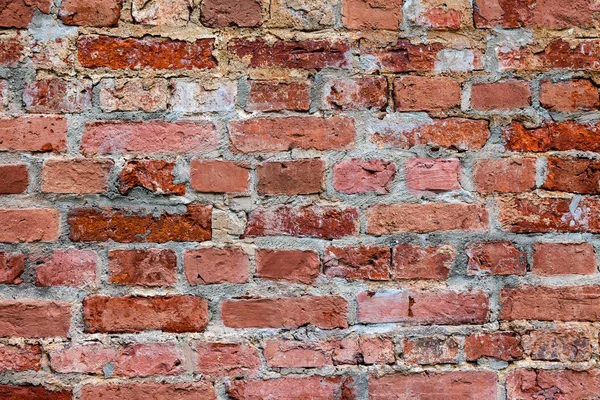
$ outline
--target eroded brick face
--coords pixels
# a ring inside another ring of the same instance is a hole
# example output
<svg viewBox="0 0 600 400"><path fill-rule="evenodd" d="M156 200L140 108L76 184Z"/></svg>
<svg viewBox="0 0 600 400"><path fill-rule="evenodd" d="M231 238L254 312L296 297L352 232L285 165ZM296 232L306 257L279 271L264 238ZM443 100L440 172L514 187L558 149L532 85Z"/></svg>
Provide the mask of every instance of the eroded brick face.
<svg viewBox="0 0 600 400"><path fill-rule="evenodd" d="M597 0L125 0L0 0L0 400L497 400L578 400L599 398L600 285L600 7Z"/></svg>

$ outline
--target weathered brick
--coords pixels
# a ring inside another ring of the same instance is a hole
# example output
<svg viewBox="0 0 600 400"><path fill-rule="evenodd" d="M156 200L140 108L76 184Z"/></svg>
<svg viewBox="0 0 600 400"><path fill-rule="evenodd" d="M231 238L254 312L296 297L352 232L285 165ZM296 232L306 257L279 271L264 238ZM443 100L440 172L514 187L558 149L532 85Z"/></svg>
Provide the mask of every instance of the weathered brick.
<svg viewBox="0 0 600 400"><path fill-rule="evenodd" d="M399 30L399 26L402 22L402 10L403 0L393 0L382 2L375 0L343 0L342 5L342 19L344 26L350 29L376 29Z"/></svg>
<svg viewBox="0 0 600 400"><path fill-rule="evenodd" d="M52 3L52 0L3 0L0 9L0 27L7 28L27 28L33 17L36 9L44 13L49 14Z"/></svg>
<svg viewBox="0 0 600 400"><path fill-rule="evenodd" d="M105 399L110 400L126 399L131 400L142 400L150 398L154 400L216 400L216 394L212 385L206 382L196 382L192 383L131 383L92 385L87 384L82 387L80 399L85 400Z"/></svg>
<svg viewBox="0 0 600 400"><path fill-rule="evenodd" d="M60 117L44 116L23 116L25 117L5 118L0 118L0 151L22 151L45 152L59 152L65 150L66 146L66 140L67 124L65 119Z"/></svg>
<svg viewBox="0 0 600 400"><path fill-rule="evenodd" d="M74 113L83 111L90 108L92 104L92 88L91 81L87 80L69 80L54 78L44 80L30 81L26 82L23 91L23 101L28 112L35 113Z"/></svg>
<svg viewBox="0 0 600 400"><path fill-rule="evenodd" d="M57 337L66 337L70 329L71 313L71 304L65 302L51 301L27 300L0 300L0 337L13 337L34 338Z"/></svg>
<svg viewBox="0 0 600 400"><path fill-rule="evenodd" d="M208 314L207 301L200 297L188 296L170 296L148 297L133 296L125 297L111 297L97 295L84 298L83 307L85 330L89 333L124 333L141 332L145 330L158 330L177 333L190 332L203 332L208 322Z"/></svg>
<svg viewBox="0 0 600 400"><path fill-rule="evenodd" d="M29 185L29 177L27 164L14 164L12 165L0 165L0 194L20 194L26 192Z"/></svg>
<svg viewBox="0 0 600 400"><path fill-rule="evenodd" d="M393 162L377 159L370 159L366 160L358 159L349 159L341 162L335 165L333 169L335 189L341 192L349 194L354 194L374 192L380 194L389 193L392 182L396 174L396 168Z"/></svg>
<svg viewBox="0 0 600 400"><path fill-rule="evenodd" d="M151 191L158 194L165 194L184 195L186 191L185 184L176 184L173 172L175 167L175 163L162 160L140 160L129 160L123 168L119 176L119 185L118 189L121 194L126 194L136 187L140 187Z"/></svg>
<svg viewBox="0 0 600 400"><path fill-rule="evenodd" d="M523 319L549 321L597 321L600 315L597 299L600 295L600 290L594 286L574 286L562 287L530 286L524 285L512 289L506 288L501 291L500 302L502 306L499 319L504 320L519 320Z"/></svg>
<svg viewBox="0 0 600 400"><path fill-rule="evenodd" d="M470 335L466 338L464 347L467 360L471 361L475 361L482 357L490 357L505 361L513 361L523 358L523 350L521 346L521 339L518 334L510 332L495 332L493 333L488 333L474 334Z"/></svg>
<svg viewBox="0 0 600 400"><path fill-rule="evenodd" d="M124 0L89 0L82 2L75 0L64 0L61 4L59 11L59 16L62 22L67 25L89 26L98 27L108 27L117 25L120 17L121 9Z"/></svg>
<svg viewBox="0 0 600 400"><path fill-rule="evenodd" d="M257 168L257 189L259 193L267 195L291 195L312 194L322 192L324 169L324 164L323 160L317 159L310 159L308 160L299 160L287 161L267 162L260 164Z"/></svg>
<svg viewBox="0 0 600 400"><path fill-rule="evenodd" d="M103 79L99 85L100 89L99 96L100 106L105 112L124 111L135 111L154 112L166 109L169 98L169 92L168 81L165 79Z"/></svg>
<svg viewBox="0 0 600 400"><path fill-rule="evenodd" d="M173 111L188 114L192 114L212 112L222 112L234 110L237 100L237 82L233 81L217 81L210 84L193 81L180 79L172 81L173 93L170 104Z"/></svg>
<svg viewBox="0 0 600 400"><path fill-rule="evenodd" d="M230 126L230 140L235 151L248 153L261 152L279 152L297 149L334 150L352 149L355 143L355 131L353 118L336 116L329 118L307 117L262 118L240 121L231 121Z"/></svg>
<svg viewBox="0 0 600 400"><path fill-rule="evenodd" d="M199 204L190 204L185 213L177 214L172 214L164 212L157 216L147 213L106 208L92 209L73 209L69 212L68 221L70 228L70 240L77 242L88 242L113 240L121 243L148 242L164 243L171 241L205 241L211 239L211 221L212 207Z"/></svg>
<svg viewBox="0 0 600 400"><path fill-rule="evenodd" d="M482 204L440 203L419 204L415 203L406 203L404 204L380 204L370 207L367 212L368 226L368 233L375 235L384 235L403 232L409 232L424 233L428 232L460 230L469 231L483 231L487 229L488 223L488 211Z"/></svg>
<svg viewBox="0 0 600 400"><path fill-rule="evenodd" d="M232 400L259 399L271 397L276 398L285 398L289 400L293 400L312 399L316 400L339 399L343 398L352 399L354 398L351 388L353 379L340 376L329 377L311 376L310 377L292 378L283 378L264 380L239 380L231 382L227 389L227 393Z"/></svg>
<svg viewBox="0 0 600 400"><path fill-rule="evenodd" d="M72 392L65 390L49 390L41 386L31 386L23 385L19 386L5 385L0 385L0 395L3 400L72 400Z"/></svg>
<svg viewBox="0 0 600 400"><path fill-rule="evenodd" d="M322 329L346 328L348 326L347 319L347 311L348 305L345 299L338 297L314 296L306 296L295 298L273 298L230 300L225 300L221 306L221 313L224 324L229 327L236 328L249 328L253 327L264 328L296 328L306 325L313 325Z"/></svg>
<svg viewBox="0 0 600 400"><path fill-rule="evenodd" d="M471 105L474 109L487 111L500 110L507 110L528 107L531 103L531 93L529 83L515 80L498 82L474 84L471 91Z"/></svg>
<svg viewBox="0 0 600 400"><path fill-rule="evenodd" d="M248 82L249 86L249 92L247 102L245 109L248 111L279 111L283 110L302 111L308 111L310 107L310 81L284 83L286 82L268 81L259 81L253 80Z"/></svg>
<svg viewBox="0 0 600 400"><path fill-rule="evenodd" d="M404 39L400 39L395 44L384 47L379 47L367 48L362 49L362 58L367 58L367 62L369 72L373 72L377 71L389 73L401 73L413 71L429 71L434 69L439 52L443 50L444 46L440 43L420 44L414 44Z"/></svg>
<svg viewBox="0 0 600 400"><path fill-rule="evenodd" d="M23 345L8 345L0 344L0 371L27 371L32 370L39 371L41 367L41 362L42 352L39 346L27 344Z"/></svg>
<svg viewBox="0 0 600 400"><path fill-rule="evenodd" d="M417 191L448 191L460 189L459 175L461 169L461 165L459 159L440 159L412 158L406 162L406 184L409 189Z"/></svg>
<svg viewBox="0 0 600 400"><path fill-rule="evenodd" d="M306 69L339 68L346 68L350 66L350 48L347 42L341 41L336 42L324 40L286 41L277 41L271 44L267 43L262 37L253 40L243 39L233 39L229 46L229 53L245 61L253 68L275 67L286 68Z"/></svg>
<svg viewBox="0 0 600 400"><path fill-rule="evenodd" d="M146 250L113 250L109 252L109 279L111 283L118 285L134 285L155 287L172 286L175 284L177 276L177 258L175 252L169 249L150 249Z"/></svg>
<svg viewBox="0 0 600 400"><path fill-rule="evenodd" d="M96 269L98 262L98 256L94 251L88 250L65 249L63 250L56 250L50 255L46 257L39 257L35 259L37 265L36 272L36 286L62 286L85 287L96 287Z"/></svg>
<svg viewBox="0 0 600 400"><path fill-rule="evenodd" d="M50 242L59 239L59 214L57 210L53 209L47 209L37 208L35 209L0 209L0 242L5 243L38 242Z"/></svg>
<svg viewBox="0 0 600 400"><path fill-rule="evenodd" d="M478 192L485 194L498 193L515 193L529 191L534 189L536 184L536 160L533 158L505 158L503 159L488 159L476 161L473 172L473 177L475 188Z"/></svg>
<svg viewBox="0 0 600 400"><path fill-rule="evenodd" d="M497 378L496 373L489 371L453 371L437 373L426 372L415 374L403 374L397 373L380 377L370 376L369 381L369 398L375 400L384 400L416 398L443 398L447 400L480 399L493 399L497 397Z"/></svg>
<svg viewBox="0 0 600 400"><path fill-rule="evenodd" d="M393 279L399 280L410 279L427 279L444 280L448 278L451 266L456 258L456 249L450 245L437 246L433 247L422 247L417 245L405 244L399 244L393 248L392 266L391 270Z"/></svg>
<svg viewBox="0 0 600 400"><path fill-rule="evenodd" d="M534 400L551 398L559 396L568 399L579 399L594 398L600 390L598 379L600 372L596 369L585 371L561 370L531 370L517 369L510 373L506 381L506 386L508 398L513 399Z"/></svg>
<svg viewBox="0 0 600 400"><path fill-rule="evenodd" d="M24 281L20 277L24 271L25 267L25 257L23 254L15 253L0 252L0 283L5 284L19 285Z"/></svg>
<svg viewBox="0 0 600 400"><path fill-rule="evenodd" d="M119 122L97 122L87 123L81 145L82 153L87 156L103 154L117 154L130 153L146 155L157 154L190 153L197 154L216 150L218 141L215 125L209 122L178 122L172 123L160 121L142 122L117 121Z"/></svg>
<svg viewBox="0 0 600 400"><path fill-rule="evenodd" d="M269 27L282 28L291 28L312 31L332 27L335 21L336 11L339 4L337 0L323 0L316 2L309 0L272 0L270 4L270 18L265 22Z"/></svg>
<svg viewBox="0 0 600 400"><path fill-rule="evenodd" d="M394 80L394 95L396 110L401 111L419 111L442 112L448 111L453 108L460 106L461 100L461 86L460 82L452 78L440 77L435 77L405 76Z"/></svg>
<svg viewBox="0 0 600 400"><path fill-rule="evenodd" d="M420 4L421 9L416 18L417 23L430 29L445 30L457 30L462 28L466 28L472 25L472 6L469 1L457 0L450 2L446 2L442 0L426 0Z"/></svg>
<svg viewBox="0 0 600 400"><path fill-rule="evenodd" d="M600 133L598 123L585 124L581 124L571 121L548 123L539 128L529 129L525 128L522 124L515 122L504 130L503 134L506 141L506 145L507 149L512 151L535 152L579 150L596 152L600 151L600 143L598 139Z"/></svg>
<svg viewBox="0 0 600 400"><path fill-rule="evenodd" d="M217 193L237 192L242 193L248 191L249 169L234 162L215 160L193 160L191 164L190 177L190 184L193 189L200 192Z"/></svg>
<svg viewBox="0 0 600 400"><path fill-rule="evenodd" d="M102 160L78 158L80 159L50 159L45 162L42 172L42 191L49 193L68 193L85 194L104 193L108 188L108 176L113 165L113 161L109 160Z"/></svg>
<svg viewBox="0 0 600 400"><path fill-rule="evenodd" d="M318 256L315 252L306 250L289 250L267 249L258 249L256 255L256 275L261 278L271 280L310 284L319 276L321 263Z"/></svg>
<svg viewBox="0 0 600 400"><path fill-rule="evenodd" d="M483 273L488 273L492 275L525 275L527 271L526 254L520 250L510 241L496 241L494 242L481 242L471 243L468 247L466 251L468 258L467 273L470 275L475 275Z"/></svg>
<svg viewBox="0 0 600 400"><path fill-rule="evenodd" d="M243 376L247 377L257 372L261 364L257 350L249 344L221 343L199 343L194 347L195 353L195 370L204 374L211 376Z"/></svg>
<svg viewBox="0 0 600 400"><path fill-rule="evenodd" d="M535 243L533 246L533 253L532 272L539 275L547 275L596 274L598 269L597 258L593 246L588 243Z"/></svg>
<svg viewBox="0 0 600 400"><path fill-rule="evenodd" d="M389 247L364 245L353 247L335 247L331 246L326 248L323 258L323 271L327 276L339 277L349 279L384 280L388 280L390 273L391 252Z"/></svg>
<svg viewBox="0 0 600 400"><path fill-rule="evenodd" d="M192 0L133 0L131 14L135 23L157 26L183 26L188 24L194 4Z"/></svg>
<svg viewBox="0 0 600 400"><path fill-rule="evenodd" d="M260 26L262 19L262 2L259 0L203 0L201 7L201 14L200 19L203 25L214 28L219 27L231 26L246 27L251 27Z"/></svg>
<svg viewBox="0 0 600 400"><path fill-rule="evenodd" d="M199 39L193 42L166 39L154 37L149 37L141 39L131 38L121 38L106 36L80 36L77 43L79 61L84 68L92 68L128 69L141 70L145 69L158 70L171 70L182 69L191 70L216 68L217 62L212 55L214 47L214 39Z"/></svg>
<svg viewBox="0 0 600 400"><path fill-rule="evenodd" d="M532 331L522 337L522 343L525 353L529 355L533 360L558 361L566 362L571 361L577 362L586 361L590 359L592 355L592 341L589 332L571 329L563 329L555 332L545 330L539 331Z"/></svg>
<svg viewBox="0 0 600 400"><path fill-rule="evenodd" d="M403 357L406 362L412 364L426 365L431 364L454 364L458 363L459 344L455 338L451 338L425 337L425 338L403 339Z"/></svg>
<svg viewBox="0 0 600 400"><path fill-rule="evenodd" d="M186 278L191 285L198 285L224 283L244 283L248 281L250 265L248 256L241 248L203 248L194 250L187 250L184 255L184 265Z"/></svg>
<svg viewBox="0 0 600 400"><path fill-rule="evenodd" d="M516 70L533 71L559 69L578 70L596 71L600 70L600 64L599 60L600 52L600 40L596 39L570 39L556 38L543 47L536 46L535 49L531 46L515 49L498 48L496 51L498 58L500 70Z"/></svg>
<svg viewBox="0 0 600 400"><path fill-rule="evenodd" d="M600 161L595 160L575 159L548 158L546 168L546 179L542 187L547 190L568 192L584 194L600 194Z"/></svg>
<svg viewBox="0 0 600 400"><path fill-rule="evenodd" d="M0 38L0 66L9 68L13 68L18 66L19 62L23 60L24 46L19 37L7 37L5 38ZM18 1L13 2L17 3Z"/></svg>
<svg viewBox="0 0 600 400"><path fill-rule="evenodd" d="M542 81L540 87L540 104L551 111L566 112L572 112L580 110L593 110L598 108L600 100L597 87L587 80L573 80L554 83L550 81Z"/></svg>
<svg viewBox="0 0 600 400"><path fill-rule="evenodd" d="M367 109L378 110L385 110L387 103L387 81L385 77L379 76L365 76L354 78L329 78L325 81L321 100L323 109L330 110L363 110Z"/></svg>
<svg viewBox="0 0 600 400"><path fill-rule="evenodd" d="M245 237L264 236L285 236L314 237L326 239L336 239L348 236L357 236L359 229L358 222L358 210L354 208L339 208L331 206L321 206L320 205L299 207L282 206L265 209L257 208L250 214L244 234Z"/></svg>

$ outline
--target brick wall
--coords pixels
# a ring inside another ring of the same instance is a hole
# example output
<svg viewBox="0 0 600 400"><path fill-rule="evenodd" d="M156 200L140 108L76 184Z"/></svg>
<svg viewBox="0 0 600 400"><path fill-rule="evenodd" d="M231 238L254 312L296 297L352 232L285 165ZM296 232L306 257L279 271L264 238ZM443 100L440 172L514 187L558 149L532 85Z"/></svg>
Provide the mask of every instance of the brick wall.
<svg viewBox="0 0 600 400"><path fill-rule="evenodd" d="M599 344L600 292L597 255L600 245L600 136L598 84L600 80L600 11L595 1L461 0L0 0L0 400L380 399L575 400L600 398Z"/></svg>

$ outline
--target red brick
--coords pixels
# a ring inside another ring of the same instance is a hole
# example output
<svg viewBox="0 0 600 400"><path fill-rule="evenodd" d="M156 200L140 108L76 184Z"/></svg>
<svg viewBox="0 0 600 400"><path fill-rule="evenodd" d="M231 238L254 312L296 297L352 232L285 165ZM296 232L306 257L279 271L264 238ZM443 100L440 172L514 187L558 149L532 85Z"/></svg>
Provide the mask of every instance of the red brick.
<svg viewBox="0 0 600 400"><path fill-rule="evenodd" d="M67 80L54 78L44 80L30 81L26 82L23 91L23 101L28 112L35 113L71 113L80 112L90 108L92 104L92 88L91 81L87 80Z"/></svg>
<svg viewBox="0 0 600 400"><path fill-rule="evenodd" d="M83 302L84 319L86 327L85 331L89 333L124 333L141 332L145 330L160 330L166 332L180 333L187 332L203 332L208 322L208 316L207 301L202 298L191 296L170 296L148 297L133 296L112 298L98 295L85 298Z"/></svg>
<svg viewBox="0 0 600 400"><path fill-rule="evenodd" d="M600 101L597 87L587 80L573 80L554 83L550 81L542 81L540 87L540 104L551 111L572 112L582 110L587 111L597 109Z"/></svg>
<svg viewBox="0 0 600 400"><path fill-rule="evenodd" d="M47 14L50 12L50 8L52 4L52 0L4 0L0 5L0 27L9 28L27 28L33 17L36 9Z"/></svg>
<svg viewBox="0 0 600 400"><path fill-rule="evenodd" d="M475 361L482 357L487 357L494 358L505 361L513 361L523 358L523 350L521 346L521 340L518 334L510 332L496 332L490 333L473 334L468 336L465 341L465 352L467 360L471 361Z"/></svg>
<svg viewBox="0 0 600 400"><path fill-rule="evenodd" d="M506 141L506 148L511 151L534 152L580 150L596 152L600 151L600 131L598 123L585 124L581 124L571 121L563 122L551 122L544 125L539 128L529 129L525 128L522 124L515 122L510 126L504 129L503 135Z"/></svg>
<svg viewBox="0 0 600 400"><path fill-rule="evenodd" d="M342 297L311 296L295 298L273 298L230 300L225 300L221 306L221 314L225 326L236 328L296 328L306 325L313 325L322 329L347 328L347 312L348 304Z"/></svg>
<svg viewBox="0 0 600 400"><path fill-rule="evenodd" d="M362 323L384 323L401 322L424 325L434 324L445 325L480 324L485 323L489 317L489 301L487 295L481 291L469 292L436 291L422 292L406 292L385 291L381 292L363 292L358 294L358 321Z"/></svg>
<svg viewBox="0 0 600 400"><path fill-rule="evenodd" d="M121 194L126 194L136 187L140 187L158 194L165 194L184 195L186 191L185 184L176 184L173 172L176 163L162 160L129 160L123 168L119 176L119 185L118 189Z"/></svg>
<svg viewBox="0 0 600 400"><path fill-rule="evenodd" d="M600 308L597 300L600 296L600 290L594 286L545 287L519 286L513 289L508 288L502 289L500 298L501 308L499 319L504 320L519 320L524 319L546 321L598 321L600 316Z"/></svg>
<svg viewBox="0 0 600 400"><path fill-rule="evenodd" d="M329 78L324 82L322 99L323 109L332 110L364 110L368 109L377 110L385 110L387 103L387 81L385 77L379 76L365 76L354 78Z"/></svg>
<svg viewBox="0 0 600 400"><path fill-rule="evenodd" d="M99 96L100 106L105 112L122 111L136 111L153 112L166 110L170 92L167 79L135 79L103 79L99 85L100 89Z"/></svg>
<svg viewBox="0 0 600 400"><path fill-rule="evenodd" d="M384 400L416 398L423 399L429 399L442 398L446 400L487 399L496 399L497 395L497 378L496 373L489 371L453 371L437 373L424 372L417 374L402 374L398 373L380 377L370 376L369 381L369 398L373 400Z"/></svg>
<svg viewBox="0 0 600 400"><path fill-rule="evenodd" d="M169 70L184 69L189 70L214 68L218 65L212 54L214 47L214 39L199 39L194 42L190 42L153 37L147 37L142 39L130 38L121 38L106 36L80 36L77 43L78 59L83 67L88 68L132 69L137 70L149 69L156 70Z"/></svg>
<svg viewBox="0 0 600 400"><path fill-rule="evenodd" d="M135 122L121 121L119 122L101 122L87 123L81 145L81 152L87 156L102 154L116 154L131 153L148 155L152 154L195 153L209 152L215 150L218 145L217 135L215 126L209 122L178 122L172 123L160 121L142 122Z"/></svg>
<svg viewBox="0 0 600 400"><path fill-rule="evenodd" d="M429 123L419 125L409 124L399 127L394 124L390 123L389 127L384 127L377 129L371 137L371 141L377 144L381 147L395 147L404 149L408 149L418 145L430 145L462 151L469 150L480 150L486 143L490 135L490 133L487 121L480 121L457 118L450 118L433 120Z"/></svg>
<svg viewBox="0 0 600 400"><path fill-rule="evenodd" d="M533 246L533 255L532 272L539 275L551 276L556 275L561 275L580 274L584 275L597 273L598 268L597 263L597 258L593 246L588 243L535 243Z"/></svg>
<svg viewBox="0 0 600 400"><path fill-rule="evenodd" d="M600 211L600 202L593 198L574 199L554 198L539 198L500 198L498 204L499 213L498 217L503 229L514 233L553 232L588 232L595 233L600 232L600 219L595 217Z"/></svg>
<svg viewBox="0 0 600 400"><path fill-rule="evenodd" d="M389 280L390 270L391 252L389 247L363 245L352 247L335 247L331 246L326 248L323 259L323 272L329 276L349 279L384 280Z"/></svg>
<svg viewBox="0 0 600 400"><path fill-rule="evenodd" d="M334 176L334 188L342 193L353 194L374 192L380 194L389 193L392 182L396 174L396 168L393 162L377 159L370 159L366 160L358 159L349 159L341 162L335 165L333 170Z"/></svg>
<svg viewBox="0 0 600 400"><path fill-rule="evenodd" d="M460 106L461 102L461 83L451 78L441 77L405 76L394 80L394 97L397 111L420 111L443 112Z"/></svg>
<svg viewBox="0 0 600 400"><path fill-rule="evenodd" d="M342 5L342 21L345 27L351 29L376 29L399 30L399 26L402 22L402 10L403 0L393 0L382 2L375 0L343 0Z"/></svg>
<svg viewBox="0 0 600 400"><path fill-rule="evenodd" d="M330 118L306 117L261 118L241 121L231 121L230 126L230 139L234 151L247 153L260 152L279 152L297 149L335 150L353 149L355 142L355 131L353 118L335 116Z"/></svg>
<svg viewBox="0 0 600 400"><path fill-rule="evenodd" d="M96 268L98 261L98 256L94 251L88 250L65 249L61 250L54 250L50 256L37 258L35 261L38 265L36 269L36 285L44 287L49 286L96 287Z"/></svg>
<svg viewBox="0 0 600 400"><path fill-rule="evenodd" d="M220 283L246 283L248 280L250 265L248 256L241 248L200 248L202 249L187 250L184 255L184 265L186 278L191 285L215 284Z"/></svg>
<svg viewBox="0 0 600 400"><path fill-rule="evenodd" d="M25 265L25 256L18 253L14 253L0 252L0 283L5 284L10 284L17 285L22 283L23 281L20 277L24 271Z"/></svg>
<svg viewBox="0 0 600 400"><path fill-rule="evenodd" d="M405 244L399 244L393 248L392 269L392 276L394 280L413 279L427 279L444 280L448 278L451 266L456 258L456 250L451 245L447 245L432 247L422 247L417 245Z"/></svg>
<svg viewBox="0 0 600 400"><path fill-rule="evenodd" d="M249 81L249 93L247 103L245 109L248 111L279 111L283 110L302 111L308 111L310 107L310 81L288 83L273 81Z"/></svg>
<svg viewBox="0 0 600 400"><path fill-rule="evenodd" d="M393 364L395 360L395 354L394 345L392 341L386 338L373 336L360 336L359 341L360 350L362 354L363 362L368 365L373 364Z"/></svg>
<svg viewBox="0 0 600 400"><path fill-rule="evenodd" d="M120 347L111 347L98 344L70 345L51 352L50 357L51 366L53 370L62 373L73 373L102 374L107 364L113 367L111 375L121 377L142 377L158 375L162 376L177 375L183 373L183 361L182 356L174 343L149 343L147 344L133 344Z"/></svg>
<svg viewBox="0 0 600 400"><path fill-rule="evenodd" d="M48 390L41 386L22 386L0 385L0 397L4 400L72 400L72 393L66 390L58 391Z"/></svg>
<svg viewBox="0 0 600 400"><path fill-rule="evenodd" d="M253 40L243 39L233 39L228 47L230 53L248 63L251 68L272 67L306 69L339 68L346 68L350 66L350 48L347 42L341 41L336 42L325 40L287 41L279 40L269 45L262 37Z"/></svg>
<svg viewBox="0 0 600 400"><path fill-rule="evenodd" d="M521 81L512 80L500 82L473 84L471 92L471 105L474 109L487 111L500 110L507 110L528 107L531 103L531 95L529 83Z"/></svg>
<svg viewBox="0 0 600 400"><path fill-rule="evenodd" d="M118 285L135 285L155 287L172 286L176 283L177 277L177 257L174 251L169 249L150 249L146 250L113 250L109 252L109 278L111 283Z"/></svg>
<svg viewBox="0 0 600 400"><path fill-rule="evenodd" d="M367 212L368 228L368 233L375 235L384 235L403 232L425 233L427 232L461 230L468 231L486 231L488 224L488 213L486 207L480 204L440 203L419 204L415 203L406 203L404 204L393 204L389 205L381 204L370 207Z"/></svg>
<svg viewBox="0 0 600 400"><path fill-rule="evenodd" d="M164 212L157 216L152 214L132 211L106 208L90 209L73 209L69 212L68 221L70 228L70 240L77 242L88 242L112 240L123 243L148 242L165 243L171 241L184 242L188 241L199 242L211 239L211 222L212 206L197 204L192 204L187 206L186 212L181 214L172 214Z"/></svg>
<svg viewBox="0 0 600 400"><path fill-rule="evenodd" d="M209 384L205 382L196 382L192 383L131 383L92 385L84 385L81 390L80 400L94 400L98 399L109 400L119 400L123 399L132 400L145 400L151 398L154 400L216 400L216 394L214 388Z"/></svg>
<svg viewBox="0 0 600 400"><path fill-rule="evenodd" d="M499 193L515 193L529 191L535 189L536 181L536 160L533 158L505 158L503 159L491 159L479 160L475 162L473 174L475 189L479 192L484 194Z"/></svg>
<svg viewBox="0 0 600 400"><path fill-rule="evenodd" d="M75 0L66 0L61 3L59 11L59 16L62 22L67 25L103 27L117 26L119 19L123 0L89 0L82 2Z"/></svg>
<svg viewBox="0 0 600 400"><path fill-rule="evenodd" d="M29 300L0 300L0 337L13 337L34 338L57 337L66 337L69 331L71 316L71 304L64 302Z"/></svg>
<svg viewBox="0 0 600 400"><path fill-rule="evenodd" d="M362 55L369 57L369 62L375 64L373 69L387 73L401 73L415 71L429 71L434 69L439 52L445 48L441 43L421 44L413 44L404 39L400 39L394 44L387 47L369 48L362 49ZM361 0L352 0L356 2Z"/></svg>
<svg viewBox="0 0 600 400"><path fill-rule="evenodd" d="M47 242L58 240L60 234L59 229L60 224L58 211L53 209L40 209L0 209L0 242L5 243L38 242L38 241Z"/></svg>
<svg viewBox="0 0 600 400"><path fill-rule="evenodd" d="M24 164L16 164L12 165L0 165L0 194L18 194L25 193L29 185L28 167Z"/></svg>
<svg viewBox="0 0 600 400"><path fill-rule="evenodd" d="M248 27L255 27L260 25L262 21L262 3L258 0L203 0L201 7L201 12L200 19L203 25L212 28L229 26Z"/></svg>
<svg viewBox="0 0 600 400"><path fill-rule="evenodd" d="M41 361L42 353L40 347L36 345L31 345L27 344L23 345L8 345L0 344L0 371L4 372L7 371L27 371L32 370L39 371L41 367Z"/></svg>
<svg viewBox="0 0 600 400"><path fill-rule="evenodd" d="M547 171L545 183L541 187L547 190L586 194L600 194L600 161L595 160L548 158L546 168Z"/></svg>
<svg viewBox="0 0 600 400"><path fill-rule="evenodd" d="M570 329L562 329L556 332L546 331L532 331L522 337L522 342L525 353L529 355L532 360L556 361L567 362L582 362L590 359L593 353L591 336L590 332L581 331Z"/></svg>
<svg viewBox="0 0 600 400"><path fill-rule="evenodd" d="M357 236L359 231L358 210L354 208L340 208L329 206L308 206L300 207L280 206L275 208L263 209L256 209L250 213L244 235L245 237L266 236L286 236L313 237L325 239L337 239L349 236Z"/></svg>
<svg viewBox="0 0 600 400"><path fill-rule="evenodd" d="M225 193L229 192L238 193L248 192L249 169L245 167L229 161L210 160L192 160L190 174L190 184L193 189L200 192L217 193Z"/></svg>
<svg viewBox="0 0 600 400"><path fill-rule="evenodd" d="M510 241L498 241L494 242L485 242L471 243L468 247L466 251L468 258L467 275L477 275L481 273L488 273L492 275L526 275L527 269L526 254L520 250Z"/></svg>
<svg viewBox="0 0 600 400"><path fill-rule="evenodd" d="M532 28L563 29L574 27L593 27L600 16L592 1L586 0L578 0L568 4L550 1L546 2L533 2L526 0L509 1L505 0L476 0L474 18L477 27L482 28L500 27L509 28L525 27Z"/></svg>
<svg viewBox="0 0 600 400"><path fill-rule="evenodd" d="M231 382L228 386L227 393L232 400L238 400L276 398L284 398L287 400L301 400L305 399L318 400L345 399L351 400L355 398L352 388L353 383L353 379L340 376L331 377L309 376L311 377L293 378L283 378L264 380L239 380Z"/></svg>
<svg viewBox="0 0 600 400"><path fill-rule="evenodd" d="M459 159L440 159L412 158L406 162L406 184L409 189L417 191L448 191L460 189L459 176L461 165Z"/></svg>
<svg viewBox="0 0 600 400"><path fill-rule="evenodd" d="M261 362L256 349L247 344L221 343L199 343L194 347L195 353L195 370L209 376L231 376L242 375L245 377L255 374L261 366Z"/></svg>
<svg viewBox="0 0 600 400"><path fill-rule="evenodd" d="M108 177L114 162L110 160L87 159L81 158L79 159L50 159L45 162L42 172L42 191L49 193L68 193L85 194L104 193L108 188Z"/></svg>
<svg viewBox="0 0 600 400"><path fill-rule="evenodd" d="M544 47L537 47L528 46L509 51L501 46L496 50L499 63L500 70L520 70L527 71L557 69L600 71L600 62L598 61L600 54L600 40L596 39L574 39L566 40L562 38L558 38L553 40Z"/></svg>
<svg viewBox="0 0 600 400"><path fill-rule="evenodd" d="M17 67L19 63L23 60L24 47L19 37L9 37L0 39L0 67L13 68ZM13 2L17 4L17 1Z"/></svg>
<svg viewBox="0 0 600 400"><path fill-rule="evenodd" d="M66 146L66 142L67 124L65 119L60 117L40 116L24 116L26 117L4 118L0 118L0 151L12 151L57 152L65 150Z"/></svg>
<svg viewBox="0 0 600 400"><path fill-rule="evenodd" d="M131 12L134 22L141 24L156 26L178 27L188 25L190 18L190 14L192 13L194 4L191 0L155 0L148 2L145 0L133 0Z"/></svg>
<svg viewBox="0 0 600 400"><path fill-rule="evenodd" d="M320 272L320 261L318 256L315 252L306 250L287 250L265 249L258 249L256 255L256 275L264 279L297 283L311 284L318 276Z"/></svg>
<svg viewBox="0 0 600 400"><path fill-rule="evenodd" d="M459 1L448 3L438 0L421 2L422 10L416 19L417 23L430 29L447 30L457 30L463 27L469 27L472 23L472 10L470 2L463 1Z"/></svg>
<svg viewBox="0 0 600 400"><path fill-rule="evenodd" d="M429 364L456 364L458 361L459 343L453 338L424 337L426 338L403 339L403 357L406 362L410 364L428 365Z"/></svg>
<svg viewBox="0 0 600 400"><path fill-rule="evenodd" d="M267 162L260 164L257 168L257 189L260 194L271 195L290 195L313 194L322 192L324 169L324 162L319 159L310 159L308 160L299 160L287 161Z"/></svg>
<svg viewBox="0 0 600 400"><path fill-rule="evenodd" d="M599 378L600 372L596 369L585 371L561 370L530 370L516 369L507 377L506 386L508 398L513 399L531 400L559 398L570 399L592 399L597 395L600 390Z"/></svg>

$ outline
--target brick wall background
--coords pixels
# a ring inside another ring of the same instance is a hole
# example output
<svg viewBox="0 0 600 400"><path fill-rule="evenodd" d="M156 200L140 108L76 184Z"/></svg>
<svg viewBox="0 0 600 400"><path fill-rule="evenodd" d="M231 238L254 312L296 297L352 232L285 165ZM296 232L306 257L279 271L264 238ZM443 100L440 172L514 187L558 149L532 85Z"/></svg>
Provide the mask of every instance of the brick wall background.
<svg viewBox="0 0 600 400"><path fill-rule="evenodd" d="M0 0L0 400L382 399L483 399L580 400L600 397L599 345L600 295L597 255L600 245L600 137L598 84L600 80L600 8L593 0L446 0Z"/></svg>

